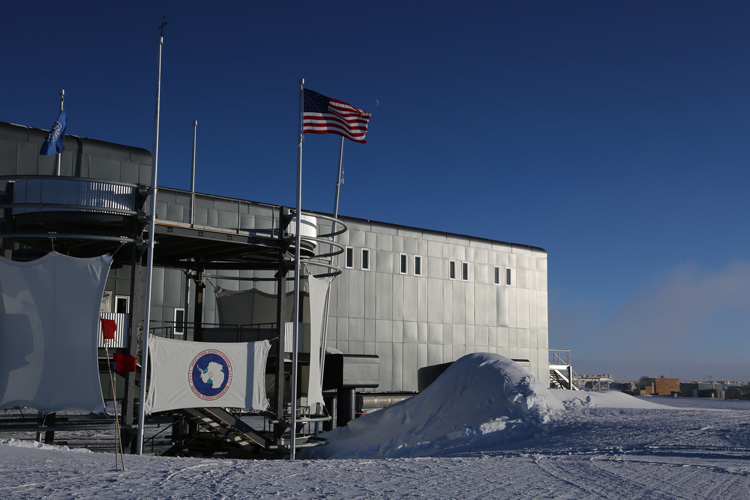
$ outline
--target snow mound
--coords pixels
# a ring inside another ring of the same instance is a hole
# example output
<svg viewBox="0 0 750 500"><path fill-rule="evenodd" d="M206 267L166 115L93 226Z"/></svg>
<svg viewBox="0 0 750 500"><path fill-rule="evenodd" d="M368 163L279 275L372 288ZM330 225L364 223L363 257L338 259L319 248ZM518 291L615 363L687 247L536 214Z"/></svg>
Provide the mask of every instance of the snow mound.
<svg viewBox="0 0 750 500"><path fill-rule="evenodd" d="M91 453L91 450L80 448L72 449L67 446L61 445L53 445L41 443L36 441L15 439L16 438L6 438L1 440L0 441L0 445L23 448L29 448L49 450L68 451L79 453Z"/></svg>
<svg viewBox="0 0 750 500"><path fill-rule="evenodd" d="M585 392L562 390L552 390L553 395L559 398L562 402L567 410L571 410L587 408L609 408L632 409L673 409L671 408L654 402L646 401L624 393L612 391L610 392Z"/></svg>
<svg viewBox="0 0 750 500"><path fill-rule="evenodd" d="M486 353L473 353L465 356L455 362L428 388L410 399L352 421L346 426L322 435L329 441L328 445L305 451L304 456L308 458L385 458L434 456L489 449L503 443L542 436L549 431L549 423L564 410L563 402L516 363L501 355Z"/></svg>

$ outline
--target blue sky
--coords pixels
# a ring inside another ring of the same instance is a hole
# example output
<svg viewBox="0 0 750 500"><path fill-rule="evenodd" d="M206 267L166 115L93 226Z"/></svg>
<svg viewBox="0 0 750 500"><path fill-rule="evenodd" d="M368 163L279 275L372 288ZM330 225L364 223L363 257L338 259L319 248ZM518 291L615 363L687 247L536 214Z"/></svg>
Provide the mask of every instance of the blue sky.
<svg viewBox="0 0 750 500"><path fill-rule="evenodd" d="M291 206L295 203L298 81L305 77L306 87L372 112L367 145L346 142L340 212L346 215L537 246L549 252L550 347L572 350L575 371L627 378L664 375L690 379L750 379L750 261L747 200L750 126L750 3L740 1L702 2L668 0L621 2L584 1L240 2L41 2L6 5L0 23L3 77L0 81L0 120L48 129L57 117L59 89L65 88L69 133L152 150L158 26L167 13L163 59L159 184L189 190L193 121L198 120L197 191ZM308 135L303 150L303 209L332 212L339 137Z"/></svg>

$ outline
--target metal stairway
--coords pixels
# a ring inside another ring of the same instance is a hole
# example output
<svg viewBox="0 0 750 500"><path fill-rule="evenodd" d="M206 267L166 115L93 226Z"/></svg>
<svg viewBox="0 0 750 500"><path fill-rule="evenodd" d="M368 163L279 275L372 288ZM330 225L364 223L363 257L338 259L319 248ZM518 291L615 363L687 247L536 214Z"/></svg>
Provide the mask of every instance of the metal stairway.
<svg viewBox="0 0 750 500"><path fill-rule="evenodd" d="M237 458L264 457L268 458L274 453L269 450L272 437L269 432L258 432L238 417L221 408L188 408L172 412L183 418L197 429L201 429L205 432L191 432L181 439L176 440L175 444L162 455L169 456L210 456L218 453Z"/></svg>
<svg viewBox="0 0 750 500"><path fill-rule="evenodd" d="M551 385L557 388L571 390L580 390L578 386L571 382L568 376L566 376L560 369L550 368L550 379Z"/></svg>

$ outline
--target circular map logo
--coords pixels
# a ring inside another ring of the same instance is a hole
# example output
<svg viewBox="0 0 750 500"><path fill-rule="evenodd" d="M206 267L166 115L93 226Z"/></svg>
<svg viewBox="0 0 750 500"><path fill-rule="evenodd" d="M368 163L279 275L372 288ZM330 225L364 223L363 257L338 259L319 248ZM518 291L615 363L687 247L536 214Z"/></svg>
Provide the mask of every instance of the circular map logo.
<svg viewBox="0 0 750 500"><path fill-rule="evenodd" d="M223 396L230 387L233 375L231 363L229 359L223 352L213 349L201 351L190 364L188 376L190 386L194 394L201 399L208 401L213 401Z"/></svg>

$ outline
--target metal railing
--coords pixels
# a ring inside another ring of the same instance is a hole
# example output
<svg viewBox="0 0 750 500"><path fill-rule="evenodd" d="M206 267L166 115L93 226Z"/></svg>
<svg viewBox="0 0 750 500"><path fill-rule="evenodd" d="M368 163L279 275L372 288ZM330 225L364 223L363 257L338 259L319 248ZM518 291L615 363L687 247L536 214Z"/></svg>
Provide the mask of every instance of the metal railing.
<svg viewBox="0 0 750 500"><path fill-rule="evenodd" d="M564 350L548 349L548 360L550 365L571 365L571 350Z"/></svg>

